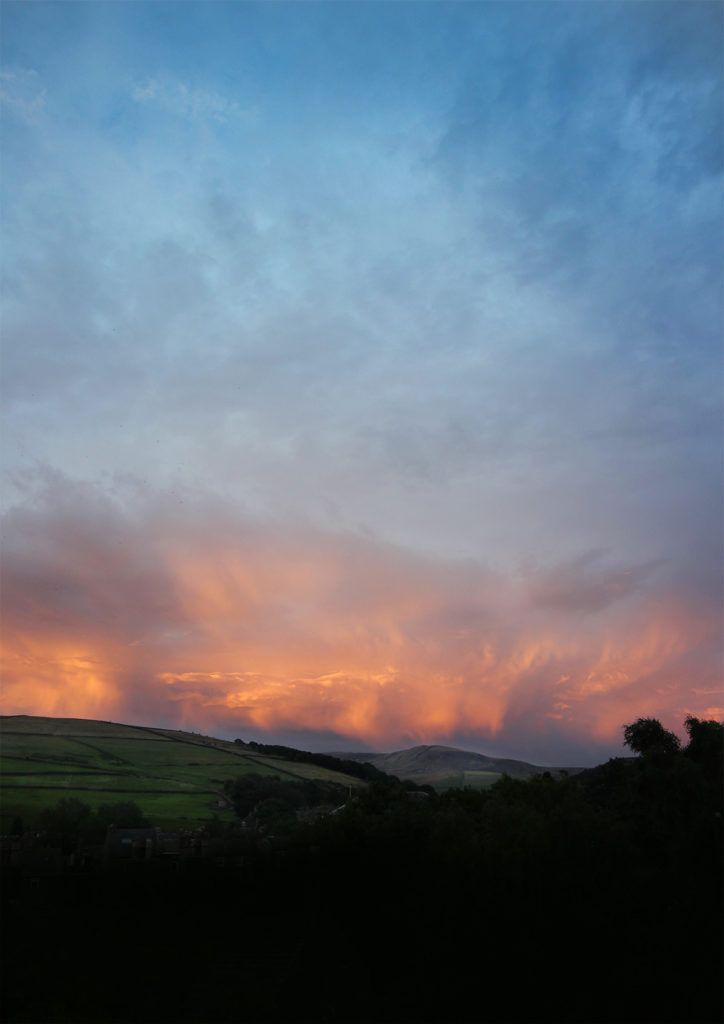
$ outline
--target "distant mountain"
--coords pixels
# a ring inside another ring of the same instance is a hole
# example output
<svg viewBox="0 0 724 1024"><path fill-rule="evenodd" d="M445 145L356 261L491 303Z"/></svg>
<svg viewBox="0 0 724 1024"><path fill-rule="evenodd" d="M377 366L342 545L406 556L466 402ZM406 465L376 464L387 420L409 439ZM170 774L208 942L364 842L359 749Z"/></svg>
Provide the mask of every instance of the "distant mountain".
<svg viewBox="0 0 724 1024"><path fill-rule="evenodd" d="M355 789L374 779L375 770L443 790L455 787L487 788L504 774L523 779L547 770L527 762L496 758L443 746L421 746L391 753L315 754L282 746L227 741L190 732L92 720L0 715L0 832L8 830L17 817L33 824L42 810L70 797L93 806L124 799L134 801L148 819L164 828L193 827L216 816L224 823L236 820L225 789L225 782L252 773L298 782L320 780ZM548 769L555 775L562 770Z"/></svg>
<svg viewBox="0 0 724 1024"><path fill-rule="evenodd" d="M439 789L468 786L485 789L506 774L512 778L525 779L548 770L556 777L564 772L577 773L581 768L548 768L513 759L493 758L482 754L439 745L421 745L409 749L388 753L354 752L342 752L331 755L348 760L370 763L379 770L402 779L408 779L420 785L427 784Z"/></svg>

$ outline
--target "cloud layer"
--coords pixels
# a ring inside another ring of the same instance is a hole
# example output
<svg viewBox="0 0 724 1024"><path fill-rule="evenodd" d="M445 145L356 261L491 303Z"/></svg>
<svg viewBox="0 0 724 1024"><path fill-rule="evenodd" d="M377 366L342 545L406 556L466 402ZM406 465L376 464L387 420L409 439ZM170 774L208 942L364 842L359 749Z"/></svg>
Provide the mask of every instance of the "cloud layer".
<svg viewBox="0 0 724 1024"><path fill-rule="evenodd" d="M545 759L619 749L621 723L639 714L657 713L676 726L686 713L717 715L719 617L676 589L656 565L614 566L603 552L592 552L578 562L504 577L473 561L442 561L361 536L242 519L233 508L188 493L181 504L165 495L131 503L55 478L5 516L2 614L8 643L3 710L167 723L230 734L302 736L323 744L384 748L419 742L473 742L477 747Z"/></svg>
<svg viewBox="0 0 724 1024"><path fill-rule="evenodd" d="M589 741L611 745L625 716L709 707L722 598L722 86L720 5L654 3L8 5L2 41L3 252L2 505L6 515L4 640L14 659L2 697L7 708L122 714L321 739L380 744L455 736L553 760Z"/></svg>

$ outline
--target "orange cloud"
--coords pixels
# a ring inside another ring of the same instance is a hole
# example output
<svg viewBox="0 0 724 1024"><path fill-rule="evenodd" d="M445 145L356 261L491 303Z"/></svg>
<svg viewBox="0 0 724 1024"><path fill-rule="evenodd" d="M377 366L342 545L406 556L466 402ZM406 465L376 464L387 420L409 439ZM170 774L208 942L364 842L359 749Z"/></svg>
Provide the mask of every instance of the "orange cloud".
<svg viewBox="0 0 724 1024"><path fill-rule="evenodd" d="M92 640L90 647L78 647L57 635L26 639L22 637L6 638L0 660L0 670L3 679L2 694L3 713L30 713L44 716L106 718L108 710L118 706L120 702L113 669L103 651L95 648Z"/></svg>
<svg viewBox="0 0 724 1024"><path fill-rule="evenodd" d="M572 744L619 747L621 724L640 714L654 714L676 727L687 713L709 714L716 701L720 625L717 610L695 602L669 585L644 580L645 573L602 570L600 581L590 559L559 574L558 583L527 577L503 578L477 565L437 562L368 539L238 521L224 508L199 505L184 518L159 502L130 517L118 504L47 501L7 516L3 577L3 711L164 723L230 734L290 735L301 731L371 749L420 742L473 742L523 756L550 749L553 762Z"/></svg>

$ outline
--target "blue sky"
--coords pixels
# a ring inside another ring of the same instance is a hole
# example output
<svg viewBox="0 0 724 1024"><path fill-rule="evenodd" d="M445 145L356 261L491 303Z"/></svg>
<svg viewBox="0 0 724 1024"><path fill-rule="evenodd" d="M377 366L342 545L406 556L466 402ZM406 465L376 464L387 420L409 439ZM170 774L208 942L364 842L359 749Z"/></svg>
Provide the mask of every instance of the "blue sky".
<svg viewBox="0 0 724 1024"><path fill-rule="evenodd" d="M721 718L722 434L722 8L718 3L5 3L3 9L3 496L11 666L5 707L47 713L104 711L231 730L380 746L442 741L546 759L618 749L622 721L654 713L676 727L688 712ZM197 565L196 581L216 562L253 566L254 587L235 576L214 599L179 566ZM120 570L113 552L130 530L145 576L116 577L119 607L98 601ZM164 636L175 629L158 610L159 594L198 622L171 656ZM149 600L142 637L118 610ZM308 616L316 654L291 626L294 615ZM348 594L363 595L349 619L341 612ZM425 612L409 610L419 592L430 593ZM249 643L250 587L257 631ZM86 572L90 536L96 572Z"/></svg>

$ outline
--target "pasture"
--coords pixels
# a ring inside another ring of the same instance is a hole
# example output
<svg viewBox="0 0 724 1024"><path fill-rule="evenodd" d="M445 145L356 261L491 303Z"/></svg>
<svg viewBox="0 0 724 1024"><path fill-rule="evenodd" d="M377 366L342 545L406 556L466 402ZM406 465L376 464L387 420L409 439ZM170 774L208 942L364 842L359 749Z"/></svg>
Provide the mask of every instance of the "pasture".
<svg viewBox="0 0 724 1024"><path fill-rule="evenodd" d="M77 798L96 810L100 804L132 799L154 825L167 829L196 827L216 816L222 821L234 821L234 811L225 803L224 782L250 772L291 780L324 779L355 787L365 784L358 779L313 765L269 757L250 751L244 745L187 732L140 727L81 719L59 719L3 715L0 719L0 831L7 833L18 816L27 828L35 826L42 811L65 798Z"/></svg>

